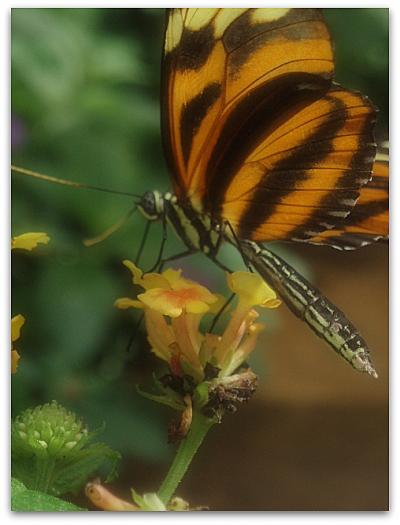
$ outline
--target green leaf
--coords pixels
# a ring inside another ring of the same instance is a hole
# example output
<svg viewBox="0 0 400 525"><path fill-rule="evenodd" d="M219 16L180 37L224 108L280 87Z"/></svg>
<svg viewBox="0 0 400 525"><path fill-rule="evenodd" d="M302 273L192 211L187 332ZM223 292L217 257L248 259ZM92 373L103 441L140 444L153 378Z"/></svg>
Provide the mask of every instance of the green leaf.
<svg viewBox="0 0 400 525"><path fill-rule="evenodd" d="M102 443L96 443L88 447L79 451L70 461L63 464L52 487L53 492L59 494L70 492L74 493L80 489L91 476L101 468L106 472L105 482L108 482L115 478L117 473L117 465L121 457L119 453L111 449L106 445Z"/></svg>
<svg viewBox="0 0 400 525"><path fill-rule="evenodd" d="M168 406L177 411L182 411L185 407L183 403L179 403L174 399L165 394L161 395L154 394L144 391L137 385L136 388L137 392L143 397L158 403Z"/></svg>
<svg viewBox="0 0 400 525"><path fill-rule="evenodd" d="M49 512L80 511L84 511L87 509L83 509L71 503L49 495L36 491L27 489L21 482L14 478L11 478L11 511L42 511Z"/></svg>

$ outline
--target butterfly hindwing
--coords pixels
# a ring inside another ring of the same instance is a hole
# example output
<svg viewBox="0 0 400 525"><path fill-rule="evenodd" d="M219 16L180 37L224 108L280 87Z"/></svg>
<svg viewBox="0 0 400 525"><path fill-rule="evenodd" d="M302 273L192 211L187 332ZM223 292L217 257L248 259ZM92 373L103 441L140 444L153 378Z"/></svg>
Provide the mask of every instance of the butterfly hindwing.
<svg viewBox="0 0 400 525"><path fill-rule="evenodd" d="M333 229L328 230L313 238L309 242L316 244L325 244L341 250L347 250L356 249L372 243L378 240L387 240L389 232L389 166L388 161L382 160L377 160L374 165L372 180L365 186L361 189L360 196L354 208L349 216L344 220L338 222Z"/></svg>
<svg viewBox="0 0 400 525"><path fill-rule="evenodd" d="M240 237L258 241L281 240L303 240L313 237L318 233L334 226L339 219L344 219L351 211L359 195L360 188L370 180L375 150L372 128L376 113L371 104L361 95L333 86L326 94L302 108L294 105L292 113L281 120L277 119L272 130L266 125L264 135L253 147L237 172L233 174L224 195L219 197L223 203L222 216L233 224Z"/></svg>

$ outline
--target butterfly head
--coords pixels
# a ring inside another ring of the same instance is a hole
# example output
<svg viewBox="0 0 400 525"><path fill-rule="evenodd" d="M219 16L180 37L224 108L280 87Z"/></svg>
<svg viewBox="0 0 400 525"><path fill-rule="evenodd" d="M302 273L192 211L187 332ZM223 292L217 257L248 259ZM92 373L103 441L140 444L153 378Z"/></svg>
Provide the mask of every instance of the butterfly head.
<svg viewBox="0 0 400 525"><path fill-rule="evenodd" d="M164 209L164 197L160 192L156 191L147 191L141 198L138 204L138 208L140 211L148 220L155 221L160 219L163 213Z"/></svg>

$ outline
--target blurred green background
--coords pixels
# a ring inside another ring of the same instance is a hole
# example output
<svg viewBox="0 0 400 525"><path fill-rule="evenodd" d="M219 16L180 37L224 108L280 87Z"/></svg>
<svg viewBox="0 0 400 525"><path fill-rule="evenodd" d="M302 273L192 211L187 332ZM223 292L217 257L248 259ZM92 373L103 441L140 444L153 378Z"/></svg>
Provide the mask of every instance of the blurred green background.
<svg viewBox="0 0 400 525"><path fill-rule="evenodd" d="M129 197L66 188L15 175L12 179L12 235L30 231L46 231L52 241L31 253L15 252L12 256L12 314L22 313L27 320L17 345L22 357L19 370L12 382L12 408L14 414L29 406L55 399L78 412L94 427L106 422L104 440L123 454L125 459L121 479L138 490L155 489L174 451L166 445L166 424L170 415L136 394L135 383L149 384L152 368L159 365L147 350L144 333L138 330L130 353L126 352L127 343L135 327L135 313L117 311L112 304L117 297L133 294L129 274L120 262L135 255L145 223L137 214L120 231L103 243L86 249L81 240L94 236L118 220L132 205ZM160 63L164 20L163 9L12 9L12 159L15 164L53 176L139 194L149 189L168 190L169 182L162 151L159 122ZM337 81L347 87L362 91L380 108L377 139L388 139L388 9L325 9L325 14L334 38L337 62ZM342 264L351 270L376 272L377 263L382 280L375 286L385 292L385 256L382 247L367 249L360 255L334 253L327 248L276 246L276 250L322 287L325 277L315 273L317 267L339 272L333 281L328 272L325 279L336 290ZM224 291L224 276L200 255L178 263L188 275L219 291ZM275 313L269 317L265 345L275 344L282 355L294 342L286 341L292 320ZM161 233L160 225L153 225L143 260L143 268L150 267L158 252ZM259 353L252 364L263 380L273 383L274 357ZM299 376L293 375L293 384L272 388L273 400L295 407L299 397L294 386L293 395L287 394ZM240 508L240 500L221 491L212 508ZM330 355L320 368L330 377L346 366ZM252 504L252 509L275 508L262 491ZM225 261L232 267L239 267L239 256L225 249ZM179 252L181 244L170 234L167 253ZM354 390L371 391L368 382L355 377ZM321 392L311 390L307 406L321 402ZM262 390L256 403L266 407L271 390ZM385 407L386 382L375 398ZM325 346L311 334L310 339L318 354ZM294 324L292 336L307 330L299 324ZM315 364L314 355L306 357L307 371ZM370 309L359 320L370 326ZM345 369L346 381L353 382L353 371ZM313 369L306 385L313 383L317 368ZM387 330L384 317L379 341ZM352 297L349 280L343 291ZM286 508L295 503L288 493ZM358 304L353 307L353 318L359 311ZM198 503L209 503L207 494ZM282 377L290 366L278 371ZM361 506L368 506L367 496Z"/></svg>

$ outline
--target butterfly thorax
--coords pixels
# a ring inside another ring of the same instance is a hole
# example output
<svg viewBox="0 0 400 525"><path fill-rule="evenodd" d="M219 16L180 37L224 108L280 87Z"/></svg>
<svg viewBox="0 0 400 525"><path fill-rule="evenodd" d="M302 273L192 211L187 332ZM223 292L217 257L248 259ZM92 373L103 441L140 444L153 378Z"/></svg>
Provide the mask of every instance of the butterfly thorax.
<svg viewBox="0 0 400 525"><path fill-rule="evenodd" d="M207 254L211 254L216 252L219 243L220 235L220 223L211 219L210 215L201 212L194 208L189 199L179 200L177 196L169 192L165 193L164 195L157 191L151 191L145 193L138 205L139 209L148 220L154 221L166 219L177 235L190 250L197 251L201 251Z"/></svg>

